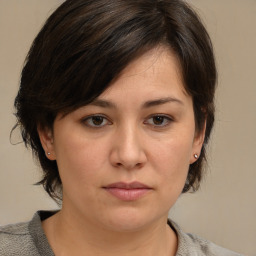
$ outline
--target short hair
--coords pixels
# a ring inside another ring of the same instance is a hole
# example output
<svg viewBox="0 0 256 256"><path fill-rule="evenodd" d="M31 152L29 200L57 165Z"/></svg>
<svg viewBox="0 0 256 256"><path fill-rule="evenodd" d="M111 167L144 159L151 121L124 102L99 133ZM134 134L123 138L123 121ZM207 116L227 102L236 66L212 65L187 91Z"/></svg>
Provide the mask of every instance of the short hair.
<svg viewBox="0 0 256 256"><path fill-rule="evenodd" d="M19 91L15 100L17 123L20 127L23 140L26 146L30 146L35 156L39 161L43 171L42 180L37 184L42 184L49 195L56 200L61 199L60 193L62 186L56 161L50 161L46 156L41 144L37 130L38 126L45 128L53 128L53 123L58 113L68 113L91 102L101 94L129 63L148 51L162 45L171 50L176 56L180 63L182 76L186 92L192 97L195 119L195 126L198 131L203 131L206 120L206 128L205 137L199 159L189 166L187 180L183 189L183 193L191 190L196 191L202 178L203 170L203 165L206 160L205 147L208 141L214 122L214 96L217 75L212 44L209 36L204 26L195 12L185 1L177 0L67 0L50 16L35 39L27 56L22 72Z"/></svg>

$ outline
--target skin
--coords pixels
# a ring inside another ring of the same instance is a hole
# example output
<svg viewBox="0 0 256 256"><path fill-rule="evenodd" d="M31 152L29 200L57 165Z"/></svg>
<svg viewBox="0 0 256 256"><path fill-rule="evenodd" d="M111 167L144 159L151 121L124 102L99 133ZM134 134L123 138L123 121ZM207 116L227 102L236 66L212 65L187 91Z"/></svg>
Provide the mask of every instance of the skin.
<svg viewBox="0 0 256 256"><path fill-rule="evenodd" d="M94 103L80 108L64 117L59 113L54 123L53 129L39 129L39 135L45 152L51 152L47 157L51 160L56 160L63 185L63 206L61 211L43 222L43 228L50 243L56 255L175 255L178 245L176 234L166 223L169 211L181 193L185 183L190 163L196 161L194 154L199 154L204 138L204 131L196 133L192 99L185 91L180 72L179 64L175 56L165 48L157 48L145 54L129 64L110 86ZM109 193L104 187L114 182L134 182L135 180L147 185L150 189L142 196L136 200L128 201L121 200Z"/></svg>

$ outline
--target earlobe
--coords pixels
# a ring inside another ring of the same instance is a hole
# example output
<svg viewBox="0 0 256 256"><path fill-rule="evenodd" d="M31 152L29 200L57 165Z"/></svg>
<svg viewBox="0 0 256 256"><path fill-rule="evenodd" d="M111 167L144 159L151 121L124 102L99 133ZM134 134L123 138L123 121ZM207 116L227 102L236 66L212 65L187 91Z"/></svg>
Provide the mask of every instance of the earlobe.
<svg viewBox="0 0 256 256"><path fill-rule="evenodd" d="M42 146L45 152L46 157L50 160L56 160L55 152L54 149L54 145L53 134L52 130L48 128L44 128L38 127L37 129L38 133L41 143Z"/></svg>
<svg viewBox="0 0 256 256"><path fill-rule="evenodd" d="M204 142L205 136L206 126L206 122L205 120L203 129L200 131L196 132L193 143L193 148L191 157L190 161L190 165L191 164L198 160L200 156L200 153Z"/></svg>

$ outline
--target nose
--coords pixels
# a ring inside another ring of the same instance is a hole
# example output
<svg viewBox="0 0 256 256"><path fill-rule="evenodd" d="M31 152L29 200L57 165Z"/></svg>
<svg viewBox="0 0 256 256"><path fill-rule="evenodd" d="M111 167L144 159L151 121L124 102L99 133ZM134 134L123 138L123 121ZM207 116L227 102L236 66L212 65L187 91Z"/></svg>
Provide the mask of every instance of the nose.
<svg viewBox="0 0 256 256"><path fill-rule="evenodd" d="M146 154L145 152L141 134L139 133L138 129L131 127L126 127L125 129L121 129L115 134L115 138L113 138L112 151L111 149L110 158L111 164L116 167L122 168L127 170L138 169L144 166L147 160Z"/></svg>

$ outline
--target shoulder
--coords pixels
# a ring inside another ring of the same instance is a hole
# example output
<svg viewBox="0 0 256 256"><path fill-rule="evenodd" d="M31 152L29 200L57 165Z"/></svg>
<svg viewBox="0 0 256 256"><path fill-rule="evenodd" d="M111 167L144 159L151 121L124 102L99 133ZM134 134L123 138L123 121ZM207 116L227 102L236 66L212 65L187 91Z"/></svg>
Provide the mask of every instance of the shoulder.
<svg viewBox="0 0 256 256"><path fill-rule="evenodd" d="M174 222L173 221L169 221L169 225L174 228L178 236L178 242L179 240L178 249L176 256L188 255L189 256L238 256L242 256L242 254L239 254L219 246L213 243L198 236L197 235L184 233L178 225Z"/></svg>
<svg viewBox="0 0 256 256"><path fill-rule="evenodd" d="M32 219L28 222L13 224L0 227L0 255L11 256L19 256L23 255L30 256L49 255L53 255L53 254L48 244L45 236L42 229L40 216L41 212L37 212Z"/></svg>
<svg viewBox="0 0 256 256"><path fill-rule="evenodd" d="M192 244L195 248L195 249L201 253L203 254L201 255L217 256L221 255L222 256L242 256L242 255L231 251L225 248L219 246L215 244L196 235L192 234L184 234L186 235L188 240L190 240L190 244Z"/></svg>
<svg viewBox="0 0 256 256"><path fill-rule="evenodd" d="M19 223L0 227L0 255L7 255L5 256L12 255L37 255L35 249L37 248L34 248L32 238L29 232L28 227L29 223L27 222L25 223Z"/></svg>

